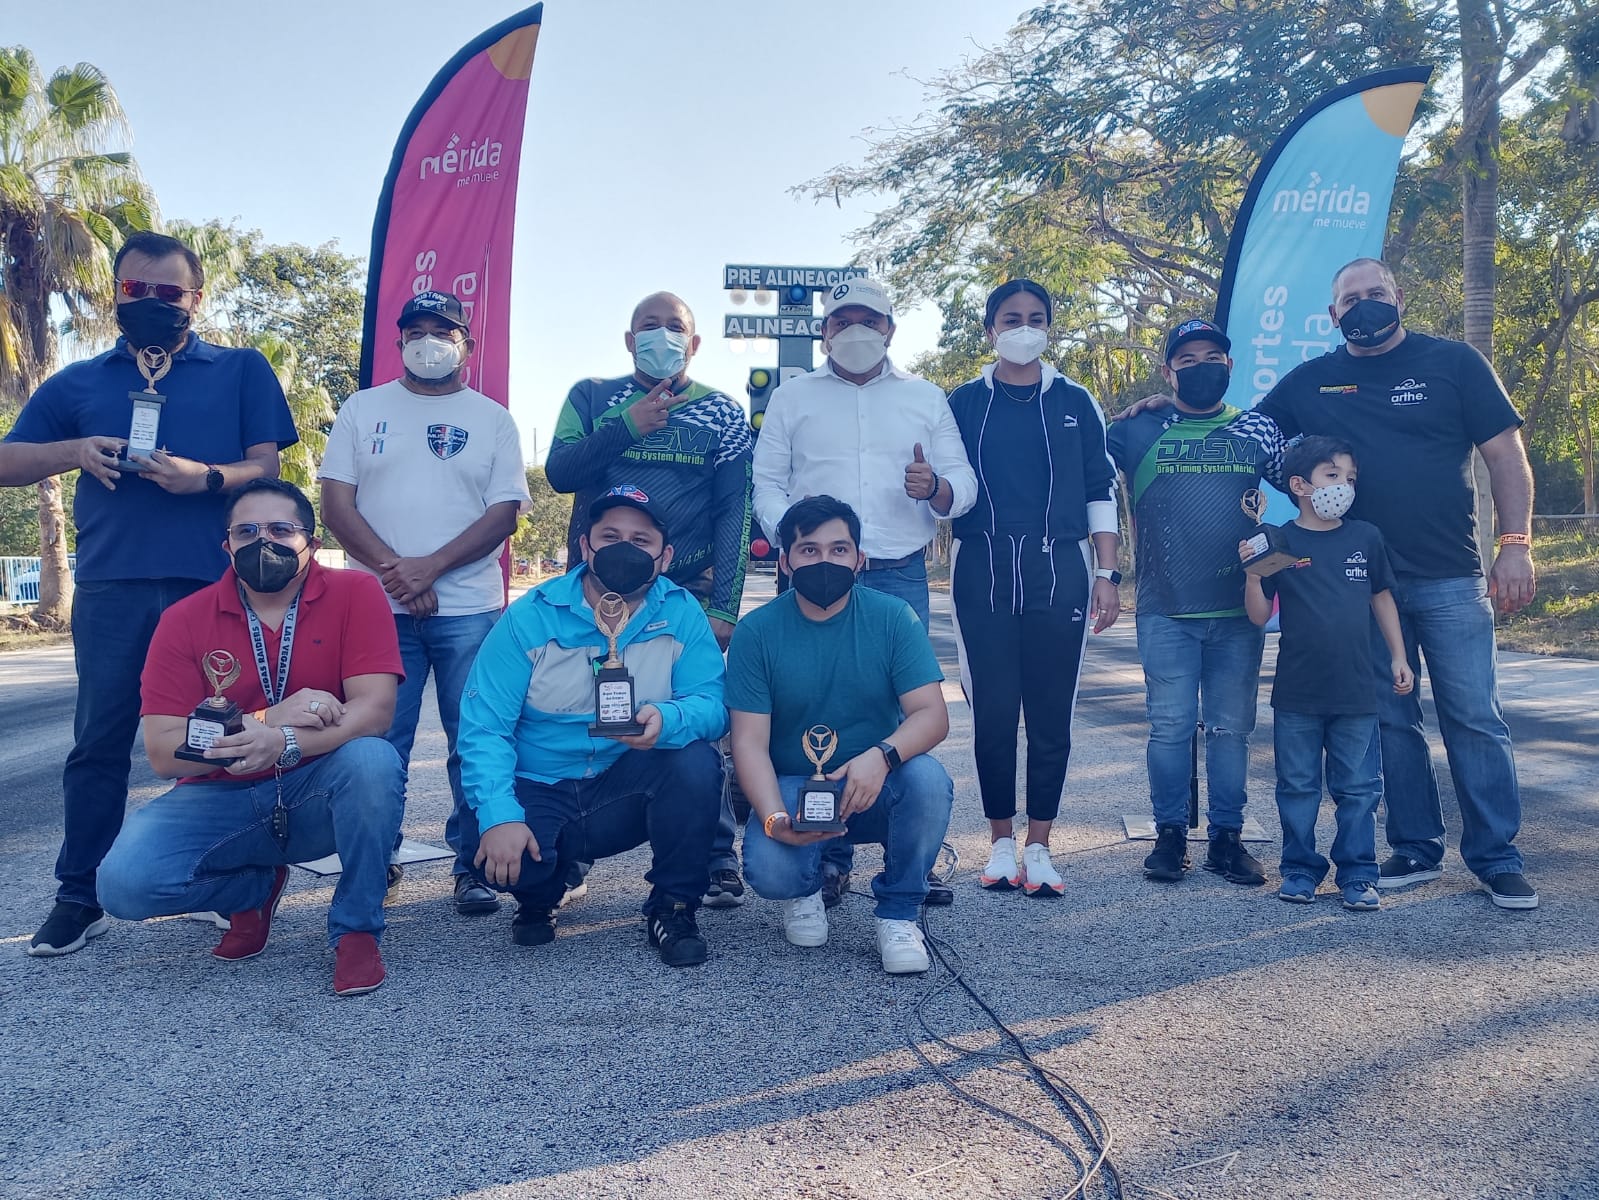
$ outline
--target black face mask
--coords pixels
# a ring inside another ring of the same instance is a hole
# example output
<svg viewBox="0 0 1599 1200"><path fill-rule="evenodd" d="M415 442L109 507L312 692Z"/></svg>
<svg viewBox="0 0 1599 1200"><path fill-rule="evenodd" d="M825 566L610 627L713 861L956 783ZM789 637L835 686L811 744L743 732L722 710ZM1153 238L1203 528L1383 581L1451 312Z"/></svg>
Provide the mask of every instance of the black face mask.
<svg viewBox="0 0 1599 1200"><path fill-rule="evenodd" d="M1210 409L1221 402L1229 386L1230 372L1226 362L1203 362L1175 370L1176 396L1186 407L1202 411Z"/></svg>
<svg viewBox="0 0 1599 1200"><path fill-rule="evenodd" d="M854 570L839 563L824 562L795 568L791 573L792 585L799 595L811 603L825 609L830 607L844 596L855 583L856 575Z"/></svg>
<svg viewBox="0 0 1599 1200"><path fill-rule="evenodd" d="M173 350L183 340L191 321L191 315L185 308L151 297L118 305L115 309L117 322L135 350L151 347Z"/></svg>
<svg viewBox="0 0 1599 1200"><path fill-rule="evenodd" d="M236 575L251 590L261 593L274 593L283 590L298 575L300 568L298 552L265 539L259 539L233 552L233 562Z"/></svg>
<svg viewBox="0 0 1599 1200"><path fill-rule="evenodd" d="M1339 320L1339 327L1346 341L1350 344L1362 347L1369 347L1381 344L1393 335L1399 323L1400 315L1397 306L1383 301L1372 299L1363 299L1356 302Z"/></svg>
<svg viewBox="0 0 1599 1200"><path fill-rule="evenodd" d="M651 584L655 576L656 559L643 549L628 542L616 542L594 551L591 569L602 586L625 597L633 595Z"/></svg>

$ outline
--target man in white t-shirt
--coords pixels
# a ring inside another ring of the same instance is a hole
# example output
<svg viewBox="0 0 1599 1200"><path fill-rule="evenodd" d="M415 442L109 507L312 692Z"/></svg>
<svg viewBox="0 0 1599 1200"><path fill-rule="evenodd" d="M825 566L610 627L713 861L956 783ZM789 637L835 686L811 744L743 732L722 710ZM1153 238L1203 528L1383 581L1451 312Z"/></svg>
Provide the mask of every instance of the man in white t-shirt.
<svg viewBox="0 0 1599 1200"><path fill-rule="evenodd" d="M339 410L320 467L323 519L355 565L379 577L394 613L405 672L388 737L408 767L426 681L430 668L449 753L447 771L454 807L445 829L447 843L456 851L454 905L463 915L496 912L500 899L461 855L461 823L476 819L463 797L457 741L460 699L479 646L504 608L505 594L499 556L529 498L517 427L504 406L464 384L463 373L474 346L460 301L450 294L428 291L408 299L397 320L405 373L400 378L353 394ZM391 886L399 868L390 867Z"/></svg>

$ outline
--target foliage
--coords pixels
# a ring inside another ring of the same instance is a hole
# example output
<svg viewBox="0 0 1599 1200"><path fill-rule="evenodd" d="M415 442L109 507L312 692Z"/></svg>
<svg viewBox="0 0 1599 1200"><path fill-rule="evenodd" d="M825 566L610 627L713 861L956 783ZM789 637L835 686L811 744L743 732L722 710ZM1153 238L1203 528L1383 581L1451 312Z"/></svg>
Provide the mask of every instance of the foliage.
<svg viewBox="0 0 1599 1200"><path fill-rule="evenodd" d="M526 558L535 565L544 559L556 559L566 548L572 501L570 496L555 492L548 483L544 468L540 466L527 466L526 477L531 503L522 516L511 542L513 558Z"/></svg>

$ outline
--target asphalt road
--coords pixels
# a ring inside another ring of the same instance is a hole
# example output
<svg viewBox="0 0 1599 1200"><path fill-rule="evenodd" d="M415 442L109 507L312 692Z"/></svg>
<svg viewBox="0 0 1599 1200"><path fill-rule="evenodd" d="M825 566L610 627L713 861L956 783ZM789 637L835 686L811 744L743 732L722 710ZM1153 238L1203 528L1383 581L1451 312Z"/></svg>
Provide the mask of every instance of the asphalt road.
<svg viewBox="0 0 1599 1200"><path fill-rule="evenodd" d="M225 965L207 955L214 931L185 920L117 925L82 954L46 962L21 951L49 904L73 692L70 649L0 655L0 864L0 1196L9 1197L689 1197L1063 1197L1076 1176L1066 1152L1083 1142L1021 1074L935 1046L914 1020L919 1001L933 1029L975 1050L998 1044L983 1013L932 978L887 979L877 964L869 901L853 897L835 916L827 948L801 952L784 943L773 903L702 915L713 959L687 973L664 969L643 944L641 853L599 864L589 896L564 912L556 944L530 951L509 944L508 914L466 921L450 912L446 866L414 868L389 916L389 984L367 998L334 999L323 927L331 885L297 872L265 955ZM957 780L957 905L930 915L989 1004L1109 1121L1127 1197L1599 1197L1599 889L1593 871L1599 773L1592 718L1599 664L1507 661L1504 686L1525 794L1524 848L1545 904L1528 915L1494 911L1452 852L1442 881L1388 898L1379 914L1345 914L1327 895L1308 909L1198 873L1177 887L1147 883L1137 868L1146 848L1122 840L1119 814L1144 810L1142 700L1130 622L1093 641L1079 703L1073 764L1056 847L1069 894L1056 903L982 893L974 883L986 853L963 704L940 756ZM442 737L429 704L414 766L407 834L437 842L446 812ZM1269 707L1262 703L1249 810L1272 836ZM135 803L157 789L140 756L134 764ZM855 885L864 887L876 852L862 848Z"/></svg>

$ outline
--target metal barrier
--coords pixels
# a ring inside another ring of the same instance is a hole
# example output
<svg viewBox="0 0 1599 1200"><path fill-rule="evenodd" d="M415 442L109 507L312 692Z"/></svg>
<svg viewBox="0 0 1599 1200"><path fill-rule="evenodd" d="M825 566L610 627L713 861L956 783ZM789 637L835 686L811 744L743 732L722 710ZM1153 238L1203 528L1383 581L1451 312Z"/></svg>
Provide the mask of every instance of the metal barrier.
<svg viewBox="0 0 1599 1200"><path fill-rule="evenodd" d="M39 599L40 574L43 560L36 556L0 556L0 598L12 604L36 604ZM75 571L76 555L68 555L69 568Z"/></svg>

